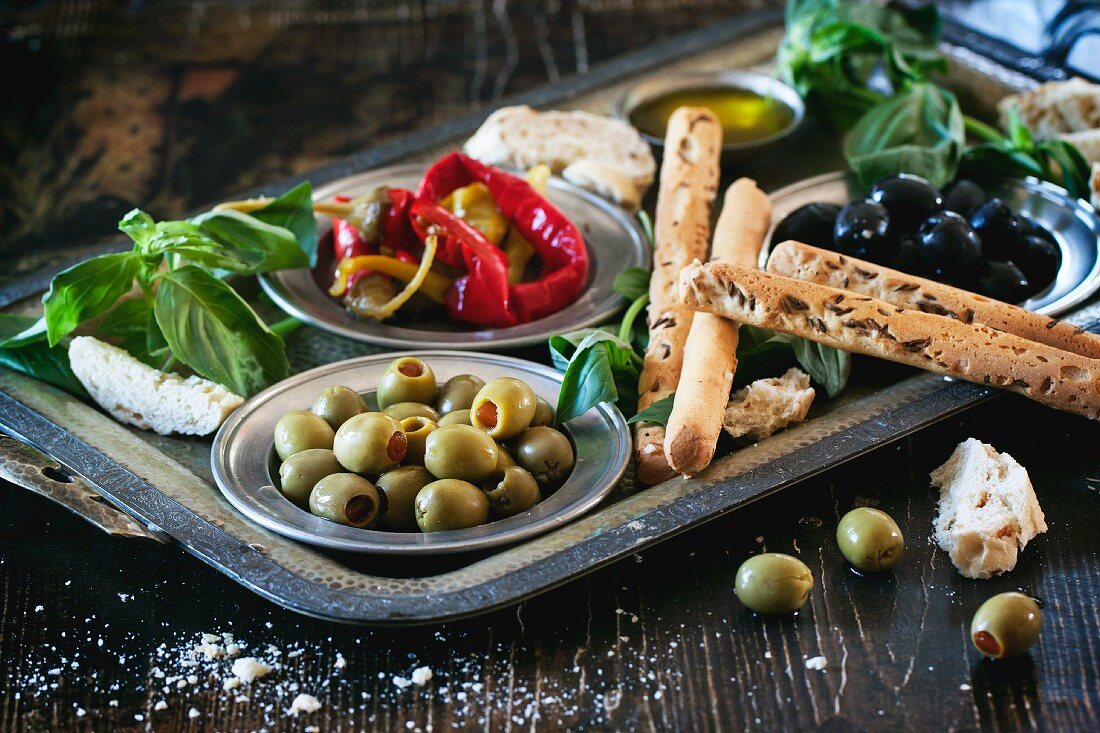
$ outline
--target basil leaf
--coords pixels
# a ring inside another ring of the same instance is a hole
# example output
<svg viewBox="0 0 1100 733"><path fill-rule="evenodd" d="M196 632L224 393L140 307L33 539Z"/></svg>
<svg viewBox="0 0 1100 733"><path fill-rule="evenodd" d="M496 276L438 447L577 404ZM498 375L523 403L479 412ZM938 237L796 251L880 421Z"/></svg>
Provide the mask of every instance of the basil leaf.
<svg viewBox="0 0 1100 733"><path fill-rule="evenodd" d="M311 267L316 265L318 240L316 220L313 213L312 190L309 182L302 182L273 200L264 207L251 213L252 217L269 224L287 229L293 233L300 247L306 254Z"/></svg>
<svg viewBox="0 0 1100 733"><path fill-rule="evenodd" d="M9 348L19 347L38 342L45 341L47 328L45 318L34 319L30 317L18 316L23 320L19 322L26 324L22 331L11 331L13 321L9 322L8 328L0 334L0 347ZM9 316L14 314L3 314Z"/></svg>
<svg viewBox="0 0 1100 733"><path fill-rule="evenodd" d="M83 385L71 370L67 346L58 345L50 347L40 340L23 346L14 347L0 346L0 365L52 385L81 398L87 398L88 395ZM39 320L32 317L4 313L0 313L0 340L8 339L33 327Z"/></svg>
<svg viewBox="0 0 1100 733"><path fill-rule="evenodd" d="M845 387L851 371L851 355L847 352L809 340L786 334L776 334L776 338L790 345L801 368L806 371L814 382L824 388L830 399L836 397Z"/></svg>
<svg viewBox="0 0 1100 733"><path fill-rule="evenodd" d="M117 340L117 345L136 358L150 366L158 368L163 364L168 355L168 348L155 317L153 302L142 298L134 298L122 301L105 316L98 329L99 335Z"/></svg>
<svg viewBox="0 0 1100 733"><path fill-rule="evenodd" d="M1047 160L1057 164L1058 175L1049 175L1044 178L1061 185L1073 196L1077 198L1088 199L1090 195L1090 183L1091 169L1089 164L1076 147L1067 141L1059 139L1046 139L1037 144L1038 151ZM1047 169L1052 169L1048 162Z"/></svg>
<svg viewBox="0 0 1100 733"><path fill-rule="evenodd" d="M649 270L637 267L632 267L624 270L617 275L613 282L613 291L632 301L648 293L651 275Z"/></svg>
<svg viewBox="0 0 1100 733"><path fill-rule="evenodd" d="M272 332L248 305L229 285L198 267L186 266L159 274L154 309L156 321L174 355L201 375L225 386L238 395L248 396L287 376L288 364L282 340Z"/></svg>
<svg viewBox="0 0 1100 733"><path fill-rule="evenodd" d="M276 270L309 267L309 259L300 246L293 232L283 227L269 224L249 215L233 210L214 210L189 220L200 228L202 234L228 249L248 251L259 256L259 263L253 272L268 272Z"/></svg>
<svg viewBox="0 0 1100 733"><path fill-rule="evenodd" d="M48 344L53 346L82 322L103 314L123 295L130 291L141 264L141 257L133 251L98 256L68 268L55 276L43 300Z"/></svg>
<svg viewBox="0 0 1100 733"><path fill-rule="evenodd" d="M152 217L144 211L135 208L126 214L119 223L118 228L132 239L139 248L143 248L156 232L156 226Z"/></svg>
<svg viewBox="0 0 1100 733"><path fill-rule="evenodd" d="M584 329L568 334L552 337L550 341L551 357L556 366L564 372L562 386L559 393L557 412L558 422L564 422L603 402L613 402L628 415L634 411L637 398L637 384L642 364L642 360L629 345L606 331L599 329Z"/></svg>
<svg viewBox="0 0 1100 733"><path fill-rule="evenodd" d="M834 397L844 389L850 374L851 358L849 353L792 335L773 332L743 324L739 330L738 363L734 385L744 385L761 378L780 375L795 362L809 375L813 381L825 389L830 398Z"/></svg>
<svg viewBox="0 0 1100 733"><path fill-rule="evenodd" d="M659 424L666 427L668 420L674 405L675 392L653 403L627 420L628 423L642 422Z"/></svg>
<svg viewBox="0 0 1100 733"><path fill-rule="evenodd" d="M954 178L965 143L964 125L961 110L953 94L932 84L917 83L878 104L861 117L845 137L843 151L851 168L863 186L869 188L874 182L888 176L903 172L915 174L928 180L935 186L942 186Z"/></svg>
<svg viewBox="0 0 1100 733"><path fill-rule="evenodd" d="M1030 153L1017 149L1008 139L999 141L984 143L970 147L964 154L959 169L977 176L1001 176L1014 178L1026 176L1045 177L1045 171L1041 163Z"/></svg>

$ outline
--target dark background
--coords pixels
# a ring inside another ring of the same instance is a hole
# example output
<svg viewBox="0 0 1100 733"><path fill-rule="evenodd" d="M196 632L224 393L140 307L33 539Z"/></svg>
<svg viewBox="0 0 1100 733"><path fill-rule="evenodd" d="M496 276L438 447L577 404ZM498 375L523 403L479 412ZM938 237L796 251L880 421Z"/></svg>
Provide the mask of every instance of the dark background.
<svg viewBox="0 0 1100 733"><path fill-rule="evenodd" d="M280 611L173 547L107 537L40 497L0 483L0 730L239 730L464 729L599 728L654 730L808 729L848 730L1097 729L1100 691L1097 591L1100 586L1097 426L1005 396L995 402L506 612L437 627L389 630L340 627ZM5 5L0 18L0 259L40 248L66 248L111 234L120 215L136 204L166 218L513 94L586 71L607 58L763 3L710 0L615 0L396 2L119 2L74 0ZM983 582L963 580L928 539L934 498L926 474L970 435L1011 453L1030 470L1052 529L1026 549L1016 572ZM731 591L739 561L759 549L799 553L815 573L811 603L795 618L760 620L745 612ZM981 661L965 632L976 605L995 592L1019 588L1045 598L1047 628L1031 655L1005 663ZM274 643L286 667L255 686L244 702L220 689L225 663L197 668L198 682L164 693L156 667L174 677L201 632L232 632L255 653ZM905 531L910 548L894 574L863 578L849 571L831 539L840 514L866 502L890 511ZM944 2L946 10L1034 52L1046 45L1041 29L1060 4L1041 0ZM435 670L431 685L399 692L391 679L424 664ZM283 713L298 690L321 698L323 710L296 720ZM1097 62L1096 46L1086 39L1070 56L1079 66ZM824 671L807 670L805 659L825 656ZM339 652L348 667L333 669Z"/></svg>

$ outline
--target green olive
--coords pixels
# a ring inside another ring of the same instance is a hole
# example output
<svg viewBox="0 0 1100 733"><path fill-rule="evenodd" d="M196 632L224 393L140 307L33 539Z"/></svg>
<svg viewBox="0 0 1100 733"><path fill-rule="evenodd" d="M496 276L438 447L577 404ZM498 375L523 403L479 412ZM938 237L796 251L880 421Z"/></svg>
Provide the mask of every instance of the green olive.
<svg viewBox="0 0 1100 733"><path fill-rule="evenodd" d="M508 517L528 510L542 499L538 484L528 471L515 465L504 468L502 477L498 480L492 480L483 485L483 489L489 502L490 509L499 516Z"/></svg>
<svg viewBox="0 0 1100 733"><path fill-rule="evenodd" d="M538 426L525 431L514 441L513 452L516 463L532 474L541 487L554 487L569 473L574 464L574 455L572 447L567 437L556 429L544 426Z"/></svg>
<svg viewBox="0 0 1100 733"><path fill-rule="evenodd" d="M400 357L392 362L387 368L380 379L377 388L377 399L380 409L402 402L415 402L429 404L434 402L437 391L436 379L430 367L420 359L413 357Z"/></svg>
<svg viewBox="0 0 1100 733"><path fill-rule="evenodd" d="M407 438L408 446L404 461L409 464L416 465L422 465L424 460L425 446L428 435L437 429L436 423L429 419L418 416L410 416L400 421L400 425Z"/></svg>
<svg viewBox="0 0 1100 733"><path fill-rule="evenodd" d="M498 444L497 449L498 454L497 459L497 464L493 474L494 477L500 477L508 467L516 466L517 465L510 452L505 446Z"/></svg>
<svg viewBox="0 0 1100 733"><path fill-rule="evenodd" d="M440 414L430 406L422 403L412 402L400 402L388 406L381 412L392 417L400 422L406 418L411 417L421 417L436 422L440 419Z"/></svg>
<svg viewBox="0 0 1100 733"><path fill-rule="evenodd" d="M1000 658L1024 654L1038 639L1042 626L1041 604L1035 599L1019 592L1005 592L993 596L984 602L974 614L970 630L971 638L975 646L981 653L994 658Z"/></svg>
<svg viewBox="0 0 1100 733"><path fill-rule="evenodd" d="M498 377L486 384L477 394L471 407L471 425L483 430L495 439L504 440L512 438L528 428L535 413L536 399L533 391L527 384L518 379L510 377Z"/></svg>
<svg viewBox="0 0 1100 733"><path fill-rule="evenodd" d="M419 490L436 479L421 466L402 466L380 476L376 483L376 487L384 497L384 508L379 519L381 525L398 530L413 530L417 528L415 509L415 500Z"/></svg>
<svg viewBox="0 0 1100 733"><path fill-rule="evenodd" d="M437 423L440 427L459 424L470 425L470 410L465 409L461 410L457 410L444 414Z"/></svg>
<svg viewBox="0 0 1100 733"><path fill-rule="evenodd" d="M359 528L366 528L372 525L378 517L381 506L381 501L378 491L370 481L354 473L337 473L322 478L314 487L309 498L309 510L315 515L339 523Z"/></svg>
<svg viewBox="0 0 1100 733"><path fill-rule="evenodd" d="M319 394L310 411L326 421L336 431L347 420L356 415L367 411L366 403L358 393L348 387L338 386L331 386L326 388Z"/></svg>
<svg viewBox="0 0 1100 733"><path fill-rule="evenodd" d="M530 424L531 427L546 426L552 427L555 422L556 416L554 408L544 399L540 397L536 397L536 405L535 412Z"/></svg>
<svg viewBox="0 0 1100 733"><path fill-rule="evenodd" d="M860 507L847 512L840 521L836 531L836 538L841 551L850 563L859 570L874 572L888 571L897 562L904 550L904 538L897 524L889 514L874 508Z"/></svg>
<svg viewBox="0 0 1100 733"><path fill-rule="evenodd" d="M750 558L741 565L736 574L735 591L742 603L751 610L763 614L782 614L797 611L805 602L813 585L813 577L808 567L799 559L789 555L778 553L764 553Z"/></svg>
<svg viewBox="0 0 1100 733"><path fill-rule="evenodd" d="M408 449L408 439L397 421L383 413L367 412L353 417L343 424L336 434L333 449L338 460L349 471L366 474L380 474L396 467L406 456Z"/></svg>
<svg viewBox="0 0 1100 733"><path fill-rule="evenodd" d="M327 476L344 470L336 459L334 452L329 449L310 449L294 454L281 464L279 470L281 491L294 504L304 507L308 505L310 492L319 480Z"/></svg>
<svg viewBox="0 0 1100 733"><path fill-rule="evenodd" d="M468 410L479 391L485 386L485 382L477 376L466 374L462 374L448 379L439 390L439 394L436 404L438 410L441 414L445 415L458 410Z"/></svg>
<svg viewBox="0 0 1100 733"><path fill-rule="evenodd" d="M422 531L431 532L460 529L477 526L487 521L489 506L487 497L478 487L466 481L453 479L436 480L422 488L416 496L415 505L416 522Z"/></svg>
<svg viewBox="0 0 1100 733"><path fill-rule="evenodd" d="M498 462L498 449L495 441L482 431L468 425L450 425L438 428L427 436L425 445L424 466L436 477L442 479L458 479L474 482L481 482L489 478L495 470Z"/></svg>
<svg viewBox="0 0 1100 733"><path fill-rule="evenodd" d="M277 423L274 432L274 442L277 454L284 461L291 456L304 450L321 448L326 449L333 449L334 432L327 422L310 411L304 410L296 410L284 414Z"/></svg>

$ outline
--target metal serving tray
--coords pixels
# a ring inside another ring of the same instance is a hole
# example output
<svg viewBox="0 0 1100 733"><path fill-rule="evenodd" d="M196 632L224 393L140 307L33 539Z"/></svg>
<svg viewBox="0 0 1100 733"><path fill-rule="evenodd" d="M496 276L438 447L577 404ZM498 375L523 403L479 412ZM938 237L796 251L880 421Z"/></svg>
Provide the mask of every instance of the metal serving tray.
<svg viewBox="0 0 1100 733"><path fill-rule="evenodd" d="M164 438L121 426L91 407L31 379L0 369L0 429L44 451L9 450L0 439L0 474L59 500L98 525L122 535L150 536L171 541L265 598L291 609L322 618L356 623L426 623L483 613L549 589L887 443L995 395L992 389L928 375L854 388L802 425L722 458L694 480L679 479L638 491L628 474L597 509L564 527L501 551L444 558L386 562L385 575L363 558L313 548L276 535L242 517L213 486L209 461L210 441ZM767 67L781 33L781 12L770 9L751 13L619 58L583 76L502 102L607 111L626 85L661 73ZM1064 71L1012 52L981 36L947 25L945 49L953 63L949 81L968 109L988 113L1000 95L1034 84L1035 79L1065 78ZM490 110L467 115L287 181L247 193L275 193L306 177L318 186L385 165L412 160L431 160L472 132ZM784 147L784 156L751 159L726 168L727 177L749 175L771 191L813 174L842 167L833 137L810 126ZM287 342L294 373L326 363L382 350L305 328ZM51 273L40 273L0 287L0 307L35 294L45 286ZM74 494L87 484L123 512L111 519L103 507ZM1066 317L1088 328L1100 326L1100 308L1093 304ZM56 461L77 478L70 484L54 481ZM517 355L546 362L546 351L533 346ZM858 363L859 378L875 371L872 362Z"/></svg>

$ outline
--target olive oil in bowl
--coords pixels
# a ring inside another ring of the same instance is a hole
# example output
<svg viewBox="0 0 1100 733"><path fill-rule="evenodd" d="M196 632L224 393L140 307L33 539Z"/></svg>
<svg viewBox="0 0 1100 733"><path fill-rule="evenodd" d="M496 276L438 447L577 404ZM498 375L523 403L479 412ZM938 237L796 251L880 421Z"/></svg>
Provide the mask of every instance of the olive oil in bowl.
<svg viewBox="0 0 1100 733"><path fill-rule="evenodd" d="M794 110L779 99L748 89L729 86L696 88L671 90L639 102L629 114L630 123L644 135L657 140L663 140L669 118L675 109L682 106L706 107L714 111L723 129L723 148L737 147L762 141L781 133L791 127L795 120Z"/></svg>

